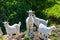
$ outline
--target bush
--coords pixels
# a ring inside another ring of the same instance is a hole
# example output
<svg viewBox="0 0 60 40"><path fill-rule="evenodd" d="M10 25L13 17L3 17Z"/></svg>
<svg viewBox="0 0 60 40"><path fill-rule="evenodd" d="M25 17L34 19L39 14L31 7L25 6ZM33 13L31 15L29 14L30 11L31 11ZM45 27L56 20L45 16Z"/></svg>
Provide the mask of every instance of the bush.
<svg viewBox="0 0 60 40"><path fill-rule="evenodd" d="M56 32L52 32L52 34L54 37L58 37L57 33Z"/></svg>
<svg viewBox="0 0 60 40"><path fill-rule="evenodd" d="M60 19L60 1L56 0L56 1L55 5L49 8L47 8L44 10L42 11L46 14L44 15L47 15L48 18L53 17L56 18L53 20L59 21ZM53 19L54 18L52 18L52 19Z"/></svg>
<svg viewBox="0 0 60 40"><path fill-rule="evenodd" d="M29 36L27 36L23 39L26 40L31 40Z"/></svg>

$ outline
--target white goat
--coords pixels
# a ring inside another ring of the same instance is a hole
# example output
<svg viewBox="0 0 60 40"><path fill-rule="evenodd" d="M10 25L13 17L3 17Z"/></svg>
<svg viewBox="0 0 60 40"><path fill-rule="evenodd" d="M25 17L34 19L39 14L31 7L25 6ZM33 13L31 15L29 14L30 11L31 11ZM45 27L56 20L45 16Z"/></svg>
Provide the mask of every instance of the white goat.
<svg viewBox="0 0 60 40"><path fill-rule="evenodd" d="M40 36L40 32L41 33L45 35L44 40L48 40L48 35L52 30L56 30L56 27L54 26L48 27L45 25L41 23L39 26L38 31Z"/></svg>
<svg viewBox="0 0 60 40"><path fill-rule="evenodd" d="M21 22L17 23L19 24L15 24L11 26L10 26L8 22L4 21L6 22L3 22L4 25L6 29L8 36L9 34L12 38L12 34L17 33L17 35L20 31Z"/></svg>
<svg viewBox="0 0 60 40"><path fill-rule="evenodd" d="M26 20L26 22L27 32L26 37L28 35L30 30L34 31L33 30L33 23L34 21L32 15L33 11L32 10L28 10L30 11L26 11L30 14L29 15Z"/></svg>
<svg viewBox="0 0 60 40"><path fill-rule="evenodd" d="M34 20L34 23L38 28L40 23L41 23L47 26L48 20L41 19L35 16L35 14L32 15Z"/></svg>

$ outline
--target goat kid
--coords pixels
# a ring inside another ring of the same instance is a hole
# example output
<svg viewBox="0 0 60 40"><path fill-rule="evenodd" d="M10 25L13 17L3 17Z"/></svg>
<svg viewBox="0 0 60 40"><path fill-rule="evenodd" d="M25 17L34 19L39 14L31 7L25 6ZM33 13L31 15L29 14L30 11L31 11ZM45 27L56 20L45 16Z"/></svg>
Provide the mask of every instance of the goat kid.
<svg viewBox="0 0 60 40"><path fill-rule="evenodd" d="M56 27L54 25L50 27L48 27L45 25L41 23L39 26L38 31L40 36L40 32L41 33L45 36L44 39L44 40L48 40L48 34L54 30L56 30Z"/></svg>
<svg viewBox="0 0 60 40"><path fill-rule="evenodd" d="M16 33L16 35L18 35L20 31L21 22L20 22L17 24L12 25L11 27L9 24L9 22L5 22L7 21L3 22L4 25L6 29L8 36L9 34L12 38L12 34Z"/></svg>
<svg viewBox="0 0 60 40"><path fill-rule="evenodd" d="M30 11L26 11L30 14L29 15L26 19L26 24L27 32L26 37L28 35L30 30L34 31L33 30L33 23L34 21L32 15L33 11L32 10L28 10Z"/></svg>
<svg viewBox="0 0 60 40"><path fill-rule="evenodd" d="M34 24L38 27L40 23L41 23L47 26L48 22L48 20L41 19L35 16L35 14L32 15L34 20Z"/></svg>

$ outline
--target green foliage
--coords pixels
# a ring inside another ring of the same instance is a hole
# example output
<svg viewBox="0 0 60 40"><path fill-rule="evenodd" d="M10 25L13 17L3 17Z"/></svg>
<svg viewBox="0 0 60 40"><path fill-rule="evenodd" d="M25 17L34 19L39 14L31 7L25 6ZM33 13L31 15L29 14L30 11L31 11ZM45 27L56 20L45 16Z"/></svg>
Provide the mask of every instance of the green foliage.
<svg viewBox="0 0 60 40"><path fill-rule="evenodd" d="M31 40L29 36L27 36L23 39L26 40Z"/></svg>
<svg viewBox="0 0 60 40"><path fill-rule="evenodd" d="M54 39L52 40L58 40L58 38L54 37Z"/></svg>
<svg viewBox="0 0 60 40"><path fill-rule="evenodd" d="M3 40L3 38L0 38L0 40Z"/></svg>
<svg viewBox="0 0 60 40"><path fill-rule="evenodd" d="M57 33L53 32L52 31L52 35L55 37L58 37Z"/></svg>
<svg viewBox="0 0 60 40"><path fill-rule="evenodd" d="M60 1L56 0L55 0L56 2L57 3L53 6L42 11L44 12L46 12L44 13L48 16L46 17L51 17L51 16L55 18L55 19L59 21L60 19Z"/></svg>
<svg viewBox="0 0 60 40"><path fill-rule="evenodd" d="M54 40L58 40L59 38L58 39L58 34L56 32L52 32L52 36L51 39Z"/></svg>

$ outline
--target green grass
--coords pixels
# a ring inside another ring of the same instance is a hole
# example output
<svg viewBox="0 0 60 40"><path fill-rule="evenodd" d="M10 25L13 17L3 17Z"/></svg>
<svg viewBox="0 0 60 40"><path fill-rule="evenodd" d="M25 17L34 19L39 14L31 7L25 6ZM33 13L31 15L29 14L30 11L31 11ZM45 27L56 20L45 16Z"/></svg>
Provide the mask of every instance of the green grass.
<svg viewBox="0 0 60 40"><path fill-rule="evenodd" d="M2 38L0 38L0 40L5 40Z"/></svg>
<svg viewBox="0 0 60 40"><path fill-rule="evenodd" d="M57 33L56 32L52 32L52 35L48 37L52 40L58 40L59 39Z"/></svg>
<svg viewBox="0 0 60 40"><path fill-rule="evenodd" d="M50 36L50 39L53 40L59 40L59 36L56 32L52 32L52 36ZM60 30L60 28L57 24L56 26L57 30Z"/></svg>

